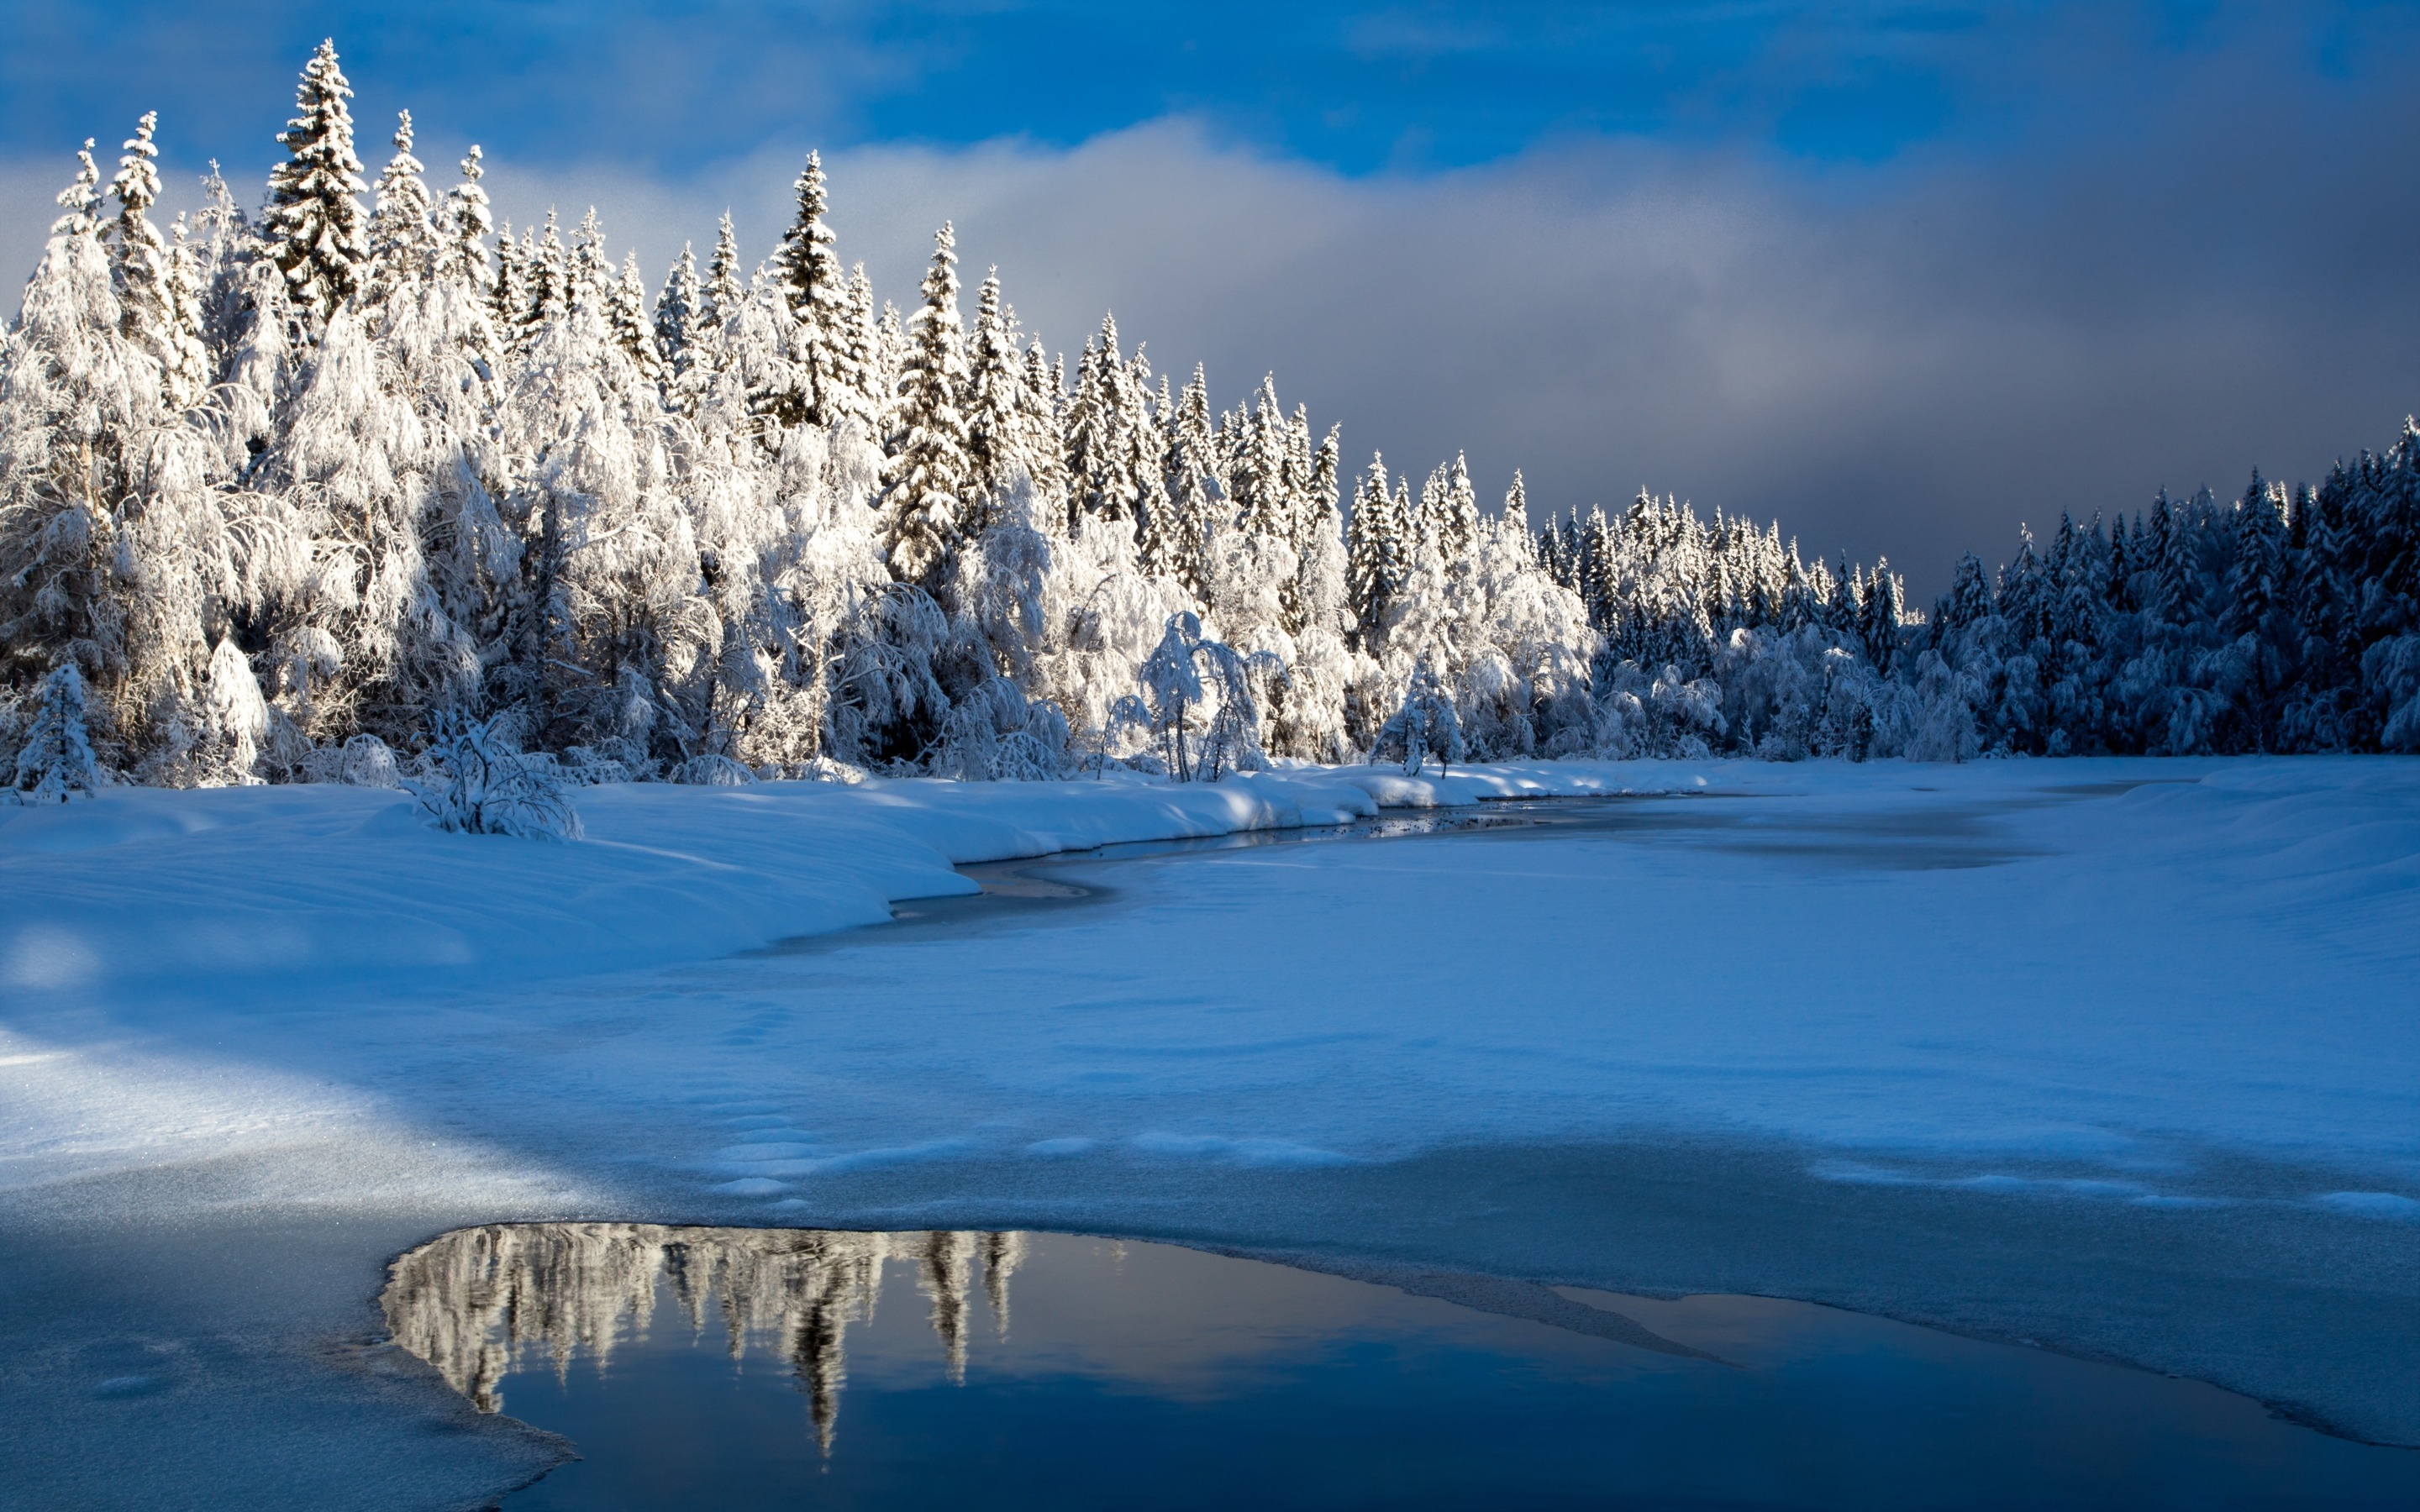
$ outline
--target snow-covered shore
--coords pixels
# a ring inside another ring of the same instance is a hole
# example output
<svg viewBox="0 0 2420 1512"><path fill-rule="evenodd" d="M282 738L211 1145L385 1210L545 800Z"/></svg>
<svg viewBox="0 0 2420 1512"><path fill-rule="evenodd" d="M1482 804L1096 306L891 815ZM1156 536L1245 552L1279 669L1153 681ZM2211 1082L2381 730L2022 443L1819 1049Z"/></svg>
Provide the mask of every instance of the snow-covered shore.
<svg viewBox="0 0 2420 1512"><path fill-rule="evenodd" d="M1700 771L1541 763L1408 778L1387 768L1297 768L1211 784L1172 784L1120 774L1100 781L967 784L936 780L763 783L736 789L612 784L578 792L586 840L566 844L439 833L421 823L408 793L329 784L173 791L123 787L77 804L0 808L0 982L19 993L91 995L146 988L220 995L269 981L342 989L370 980L512 980L658 964L883 921L893 900L975 892L952 867L1122 843L1345 824L1388 808L1462 807L1488 798L1665 792L1706 781Z"/></svg>
<svg viewBox="0 0 2420 1512"><path fill-rule="evenodd" d="M1091 1228L1642 1289L1737 1289L1811 1297L2215 1379L2368 1437L2420 1443L2420 1280L2410 1258L2420 1198L2420 762L2306 759L1894 764L1538 764L1411 784L1387 773L1295 771L1203 789L1140 782L587 789L587 841L559 844L427 831L397 795L341 789L133 793L0 819L0 1258L46 1306L0 1308L0 1344L29 1363L0 1404L54 1438L41 1461L66 1486L72 1446L133 1408L92 1396L112 1340L217 1327L251 1339L214 1373L163 1365L147 1419L193 1474L231 1474L205 1406L309 1371L306 1344L362 1323L383 1258L442 1227L511 1216ZM1039 865L1094 894L1061 908L839 933L908 899L970 891L954 865L1110 843L1337 822L1388 805L1624 792L1654 795L1588 827ZM351 1401L301 1435L357 1462L386 1419L325 1380L295 1402Z"/></svg>

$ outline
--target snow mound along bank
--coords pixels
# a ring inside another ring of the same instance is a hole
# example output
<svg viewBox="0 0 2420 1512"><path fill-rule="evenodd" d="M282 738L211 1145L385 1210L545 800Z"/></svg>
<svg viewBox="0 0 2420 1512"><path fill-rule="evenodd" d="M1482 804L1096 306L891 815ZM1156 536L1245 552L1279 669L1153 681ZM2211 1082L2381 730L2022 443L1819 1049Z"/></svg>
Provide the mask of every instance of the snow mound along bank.
<svg viewBox="0 0 2420 1512"><path fill-rule="evenodd" d="M1032 783L915 780L704 787L616 784L582 790L578 800L585 840L562 845L428 828L401 792L327 785L183 791L115 788L84 804L0 812L0 987L43 995L104 995L125 989L225 997L256 983L323 984L329 990L453 972L490 982L692 959L887 920L893 900L974 892L953 866L1126 843L1344 824L1389 807L1458 807L1489 798L1621 792L1643 779L1600 764L1499 766L1411 779L1381 769L1296 767L1204 785L1125 779ZM1647 780L1684 786L1691 778L1671 773Z"/></svg>

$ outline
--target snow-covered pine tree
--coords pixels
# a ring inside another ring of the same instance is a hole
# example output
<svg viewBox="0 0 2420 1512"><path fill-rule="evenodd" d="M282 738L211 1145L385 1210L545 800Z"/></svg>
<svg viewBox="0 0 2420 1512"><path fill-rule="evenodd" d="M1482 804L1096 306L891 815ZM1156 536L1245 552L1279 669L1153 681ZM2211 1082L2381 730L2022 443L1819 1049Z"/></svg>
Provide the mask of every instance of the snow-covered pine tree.
<svg viewBox="0 0 2420 1512"><path fill-rule="evenodd" d="M441 217L442 243L438 270L441 277L457 280L466 288L484 295L490 284L486 240L495 230L489 197L481 182L484 173L481 148L474 143L460 162L460 180L446 195Z"/></svg>
<svg viewBox="0 0 2420 1512"><path fill-rule="evenodd" d="M91 795L106 782L92 748L87 723L85 685L73 662L63 662L45 679L37 711L16 755L11 794L22 803L63 802Z"/></svg>
<svg viewBox="0 0 2420 1512"><path fill-rule="evenodd" d="M78 152L79 170L76 177L54 198L65 212L51 227L51 236L91 236L99 229L103 201L97 163L93 156L95 139L86 137Z"/></svg>
<svg viewBox="0 0 2420 1512"><path fill-rule="evenodd" d="M571 303L577 308L610 314L614 270L607 252L597 209L589 206L575 230L569 253L570 273L568 284Z"/></svg>
<svg viewBox="0 0 2420 1512"><path fill-rule="evenodd" d="M1440 557L1450 570L1468 558L1478 535L1481 517L1465 455L1458 452L1445 476L1436 528Z"/></svg>
<svg viewBox="0 0 2420 1512"><path fill-rule="evenodd" d="M1332 427L1311 458L1308 486L1297 503L1296 572L1289 602L1295 620L1286 627L1293 649L1284 682L1270 688L1270 745L1280 754L1327 762L1351 760L1348 695L1362 674L1347 640L1353 625L1349 606L1344 524L1339 495L1340 427Z"/></svg>
<svg viewBox="0 0 2420 1512"><path fill-rule="evenodd" d="M1157 579L1179 579L1189 554L1184 535L1184 515L1177 501L1177 491L1186 486L1178 436L1178 404L1166 375L1161 375L1155 414L1159 419L1149 433L1157 440L1158 466L1155 471L1137 536L1137 557L1143 571Z"/></svg>
<svg viewBox="0 0 2420 1512"><path fill-rule="evenodd" d="M109 189L120 207L112 227L111 259L119 301L120 331L133 347L159 365L161 400L170 410L181 410L198 401L208 379L206 353L203 349L197 274L188 255L182 259L162 238L147 213L160 194L154 139L157 113L146 113L130 141Z"/></svg>
<svg viewBox="0 0 2420 1512"><path fill-rule="evenodd" d="M210 379L210 363L207 333L207 291L202 258L191 241L186 217L180 214L172 225L164 294L166 305L163 332L163 398L172 409L186 409L202 399Z"/></svg>
<svg viewBox="0 0 2420 1512"><path fill-rule="evenodd" d="M1373 453L1373 461L1357 489L1347 529L1346 570L1348 599L1356 647L1373 655L1382 638L1384 623L1404 576L1404 546L1383 456Z"/></svg>
<svg viewBox="0 0 2420 1512"><path fill-rule="evenodd" d="M147 113L140 118L134 136L124 143L124 155L109 188L120 208L113 228L112 264L119 297L122 332L143 350L159 358L167 345L165 330L169 317L167 247L147 214L161 193L153 138L157 113Z"/></svg>
<svg viewBox="0 0 2420 1512"><path fill-rule="evenodd" d="M727 209L719 221L716 247L709 262L700 305L702 325L718 328L735 316L747 295L733 223Z"/></svg>
<svg viewBox="0 0 2420 1512"><path fill-rule="evenodd" d="M794 187L798 206L796 217L771 259L771 270L781 288L795 328L789 333L791 383L771 408L783 425L829 426L855 410L860 385L850 368L845 280L833 248L834 236L826 221L828 199L819 154L812 151Z"/></svg>
<svg viewBox="0 0 2420 1512"><path fill-rule="evenodd" d="M660 381L664 365L648 316L646 291L634 251L627 255L620 275L609 285L605 296L606 319L615 341L629 355L642 376L650 382Z"/></svg>
<svg viewBox="0 0 2420 1512"><path fill-rule="evenodd" d="M524 250L526 228L522 239L517 240L509 222L500 222L497 227L498 245L494 276L489 291L489 322L499 341L518 349L530 297L530 273Z"/></svg>
<svg viewBox="0 0 2420 1512"><path fill-rule="evenodd" d="M1900 579L1890 572L1887 559L1879 559L1868 578L1858 609L1856 634L1860 650L1870 667L1886 677L1896 669L1900 641L1903 611L1903 588Z"/></svg>
<svg viewBox="0 0 2420 1512"><path fill-rule="evenodd" d="M403 287L434 275L442 248L434 206L422 177L423 165L412 154L413 132L410 111L403 111L393 140L396 151L376 182L374 204L367 229L367 261L364 280L364 297L373 304L383 302Z"/></svg>
<svg viewBox="0 0 2420 1512"><path fill-rule="evenodd" d="M527 282L525 306L519 314L519 325L524 346L547 324L562 322L576 307L588 308L578 299L572 256L562 240L554 209L549 208L541 232L533 239L528 228L524 228L521 249L523 269Z"/></svg>
<svg viewBox="0 0 2420 1512"><path fill-rule="evenodd" d="M1206 593L1211 570L1210 552L1213 536L1229 515L1216 474L1216 439L1203 370L1197 364L1194 374L1171 407L1163 406L1160 490L1167 501L1163 530L1159 532L1162 560L1156 569L1171 575L1198 602Z"/></svg>
<svg viewBox="0 0 2420 1512"><path fill-rule="evenodd" d="M677 395L682 390L682 380L692 366L692 351L702 316L701 293L692 244L685 242L678 257L669 270L653 310L653 327L657 344L664 361L669 388Z"/></svg>
<svg viewBox="0 0 2420 1512"><path fill-rule="evenodd" d="M1274 375L1269 373L1256 392L1253 404L1237 414L1233 467L1227 476L1228 496L1233 511L1233 527L1242 532L1291 543L1295 533L1294 504L1286 467L1287 424L1274 388Z"/></svg>
<svg viewBox="0 0 2420 1512"><path fill-rule="evenodd" d="M297 89L297 114L277 139L289 156L272 171L260 231L270 255L287 278L292 304L316 325L322 323L357 290L366 255L364 214L358 197L365 190L347 101L352 91L340 69L333 39L324 40L305 68Z"/></svg>
<svg viewBox="0 0 2420 1512"><path fill-rule="evenodd" d="M970 523L979 531L1010 488L1031 482L1032 471L1029 454L1029 414L1022 361L1013 312L1004 303L996 267L981 285L976 320L968 344L968 387L962 409L966 423L967 455L980 494L985 501L985 519Z"/></svg>
<svg viewBox="0 0 2420 1512"><path fill-rule="evenodd" d="M946 222L937 238L900 384L900 409L885 471L885 555L899 581L925 586L947 565L979 505L973 465L968 452L966 419L960 409L967 386L966 356L958 309L954 229Z"/></svg>
<svg viewBox="0 0 2420 1512"><path fill-rule="evenodd" d="M1145 409L1135 391L1138 369L1123 358L1114 316L1105 316L1098 337L1087 343L1064 418L1063 442L1071 534L1078 532L1085 520L1102 520L1130 534L1136 522L1135 509L1142 491L1136 471L1147 455L1155 471L1158 462L1133 431L1137 418Z"/></svg>

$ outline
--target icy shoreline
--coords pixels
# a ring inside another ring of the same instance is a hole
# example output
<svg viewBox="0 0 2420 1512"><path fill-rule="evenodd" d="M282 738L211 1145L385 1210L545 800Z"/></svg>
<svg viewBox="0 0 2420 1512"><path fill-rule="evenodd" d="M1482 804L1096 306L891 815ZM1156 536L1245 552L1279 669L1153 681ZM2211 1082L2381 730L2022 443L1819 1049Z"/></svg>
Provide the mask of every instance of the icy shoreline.
<svg viewBox="0 0 2420 1512"><path fill-rule="evenodd" d="M1498 798L1668 793L1704 787L1708 767L1573 763L1495 766L1411 779L1387 768L1296 768L1209 784L1171 784L1121 774L1101 781L964 784L935 780L765 783L731 789L609 783L577 793L588 839L565 844L438 833L420 823L409 794L331 784L178 791L119 787L85 803L0 810L0 982L15 993L82 997L144 988L220 997L251 983L352 985L467 978L485 983L664 964L881 922L894 901L975 892L954 867L1118 844L1343 824L1390 809L1461 807Z"/></svg>

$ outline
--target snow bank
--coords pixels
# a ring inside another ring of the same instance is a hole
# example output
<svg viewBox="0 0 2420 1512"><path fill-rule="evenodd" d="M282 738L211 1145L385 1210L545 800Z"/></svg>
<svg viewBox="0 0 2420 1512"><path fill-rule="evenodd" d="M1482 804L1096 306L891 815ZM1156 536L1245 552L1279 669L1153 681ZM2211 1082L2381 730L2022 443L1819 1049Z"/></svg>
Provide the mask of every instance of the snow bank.
<svg viewBox="0 0 2420 1512"><path fill-rule="evenodd" d="M587 839L566 846L429 829L403 793L331 785L174 791L118 787L88 802L0 810L0 986L41 994L106 992L139 985L216 995L256 981L317 977L335 990L378 980L462 973L491 981L701 957L887 920L892 901L975 891L953 866L1131 842L1344 824L1388 808L1446 808L1497 797L1618 792L1643 779L1605 766L1494 767L1413 779L1374 768L1296 768L1211 784L1171 784L1125 777L1048 783L768 783L737 788L607 784L578 795Z"/></svg>

